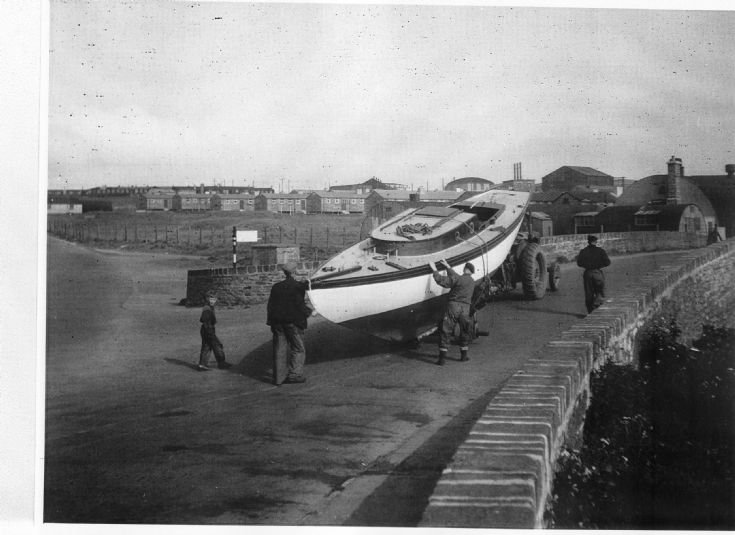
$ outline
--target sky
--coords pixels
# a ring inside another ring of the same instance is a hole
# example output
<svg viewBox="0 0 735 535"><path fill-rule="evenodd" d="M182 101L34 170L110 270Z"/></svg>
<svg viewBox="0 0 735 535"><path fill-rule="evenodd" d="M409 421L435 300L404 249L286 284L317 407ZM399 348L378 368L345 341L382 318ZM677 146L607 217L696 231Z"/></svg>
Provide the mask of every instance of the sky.
<svg viewBox="0 0 735 535"><path fill-rule="evenodd" d="M617 177L636 179L665 172L670 156L682 158L687 174L724 174L724 165L735 161L735 11L442 5L183 2L49 1L48 188L84 188L102 185L252 185L279 189L323 189L331 185L357 183L374 176L384 181L438 189L454 178L477 176L496 182L513 179L513 163L521 162L523 178L536 180L564 165L589 166Z"/></svg>

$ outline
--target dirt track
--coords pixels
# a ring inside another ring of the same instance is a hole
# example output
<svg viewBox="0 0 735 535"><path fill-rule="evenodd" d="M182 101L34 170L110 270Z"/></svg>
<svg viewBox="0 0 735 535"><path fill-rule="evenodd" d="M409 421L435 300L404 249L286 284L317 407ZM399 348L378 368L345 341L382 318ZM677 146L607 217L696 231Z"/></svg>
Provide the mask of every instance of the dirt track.
<svg viewBox="0 0 735 535"><path fill-rule="evenodd" d="M307 330L307 384L273 387L270 383L270 332L264 322L264 306L218 310L218 332L234 369L199 373L192 369L199 352L198 311L177 305L185 293L186 270L206 266L206 261L177 256L93 251L49 237L48 254L45 522L411 526L417 523L438 476L473 421L502 383L544 342L579 319L584 311L579 270L574 266L563 266L561 291L531 303L511 295L480 311L480 327L489 327L491 335L472 344L470 363L451 361L444 368L434 365L436 347L432 342L415 349L394 347L316 318ZM674 252L613 259L608 278L611 294L627 280L657 268Z"/></svg>

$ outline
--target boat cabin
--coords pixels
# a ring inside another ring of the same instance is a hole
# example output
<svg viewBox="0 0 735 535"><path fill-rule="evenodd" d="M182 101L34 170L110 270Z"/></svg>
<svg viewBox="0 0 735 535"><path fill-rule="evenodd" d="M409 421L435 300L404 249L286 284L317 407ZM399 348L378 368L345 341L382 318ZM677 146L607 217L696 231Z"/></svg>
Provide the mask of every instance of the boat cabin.
<svg viewBox="0 0 735 535"><path fill-rule="evenodd" d="M486 202L472 202L463 201L449 206L429 206L404 212L396 218L374 230L371 234L376 253L385 255L398 254L405 256L423 255L450 247L475 235L494 223L498 216L504 209L503 205Z"/></svg>

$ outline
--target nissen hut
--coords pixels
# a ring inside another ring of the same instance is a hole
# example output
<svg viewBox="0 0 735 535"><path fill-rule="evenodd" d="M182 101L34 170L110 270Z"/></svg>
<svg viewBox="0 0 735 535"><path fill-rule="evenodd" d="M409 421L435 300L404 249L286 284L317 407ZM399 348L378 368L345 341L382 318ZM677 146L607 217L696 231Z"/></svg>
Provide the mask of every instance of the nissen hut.
<svg viewBox="0 0 735 535"><path fill-rule="evenodd" d="M694 204L665 204L659 205L649 204L640 207L630 206L613 206L605 208L595 216L592 229L587 225L578 225L578 229L583 232L669 231L676 231L686 233L694 233L706 235L708 231L707 222L700 208Z"/></svg>

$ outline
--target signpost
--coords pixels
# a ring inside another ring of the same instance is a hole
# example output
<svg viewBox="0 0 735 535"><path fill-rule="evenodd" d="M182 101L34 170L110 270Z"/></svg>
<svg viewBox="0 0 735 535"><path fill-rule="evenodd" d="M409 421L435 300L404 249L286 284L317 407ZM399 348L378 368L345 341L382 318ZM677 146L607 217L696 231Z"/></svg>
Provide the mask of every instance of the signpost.
<svg viewBox="0 0 735 535"><path fill-rule="evenodd" d="M234 225L233 227L232 236L233 258L233 268L236 274L237 272L237 242L258 242L257 230L238 230Z"/></svg>

